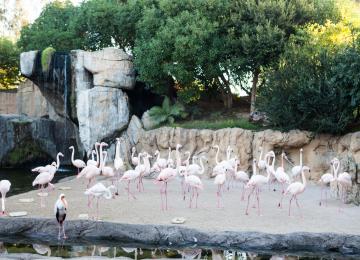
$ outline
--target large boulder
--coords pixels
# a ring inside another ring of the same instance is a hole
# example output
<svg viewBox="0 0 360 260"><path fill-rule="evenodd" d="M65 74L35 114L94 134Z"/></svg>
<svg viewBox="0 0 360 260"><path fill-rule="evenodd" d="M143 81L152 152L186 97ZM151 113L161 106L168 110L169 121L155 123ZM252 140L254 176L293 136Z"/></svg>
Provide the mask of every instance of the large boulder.
<svg viewBox="0 0 360 260"><path fill-rule="evenodd" d="M135 85L135 73L131 56L125 53L123 50L109 47L102 50L97 51L93 52L86 52L84 55L84 66L88 71L92 73L93 77L93 85L96 86L110 87L126 89L132 89Z"/></svg>
<svg viewBox="0 0 360 260"><path fill-rule="evenodd" d="M144 129L149 130L150 130L157 126L156 122L153 121L149 114L149 110L148 110L144 112L142 116L141 121L144 127Z"/></svg>
<svg viewBox="0 0 360 260"><path fill-rule="evenodd" d="M77 146L76 134L76 129L70 121L66 122L55 121L43 118L35 118L18 115L0 115L0 143L2 144L0 148L0 166L18 166L22 164L38 161L49 163L51 159L55 159L57 153L62 152L66 155L64 163L69 163L69 155L64 153L68 152L68 147L71 145Z"/></svg>
<svg viewBox="0 0 360 260"><path fill-rule="evenodd" d="M96 141L99 141L107 138L110 139L114 139L118 133L127 126L129 119L129 114L128 97L121 89L100 87L95 87L91 89L81 91L78 93L77 110L77 116L79 124L79 130L80 138L85 150L90 150Z"/></svg>
<svg viewBox="0 0 360 260"><path fill-rule="evenodd" d="M33 74L35 70L35 63L38 52L39 51L27 51L29 52L24 52L20 54L20 69L22 74L27 77L31 77Z"/></svg>

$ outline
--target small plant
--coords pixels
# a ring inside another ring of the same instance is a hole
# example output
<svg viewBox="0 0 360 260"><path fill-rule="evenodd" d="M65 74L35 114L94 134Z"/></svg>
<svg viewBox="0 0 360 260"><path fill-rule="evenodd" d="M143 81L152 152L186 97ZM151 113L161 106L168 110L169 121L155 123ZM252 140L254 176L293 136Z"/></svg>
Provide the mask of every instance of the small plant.
<svg viewBox="0 0 360 260"><path fill-rule="evenodd" d="M43 72L48 71L50 65L51 59L53 55L56 50L52 47L48 47L42 51L41 56L41 62Z"/></svg>
<svg viewBox="0 0 360 260"><path fill-rule="evenodd" d="M165 122L167 122L171 124L173 124L175 120L175 118L184 118L188 115L187 114L183 105L179 103L178 102L172 105L171 106L170 101L168 97L165 97L163 101L162 106L156 106L152 107L149 111L149 115L151 119L157 125L159 125Z"/></svg>

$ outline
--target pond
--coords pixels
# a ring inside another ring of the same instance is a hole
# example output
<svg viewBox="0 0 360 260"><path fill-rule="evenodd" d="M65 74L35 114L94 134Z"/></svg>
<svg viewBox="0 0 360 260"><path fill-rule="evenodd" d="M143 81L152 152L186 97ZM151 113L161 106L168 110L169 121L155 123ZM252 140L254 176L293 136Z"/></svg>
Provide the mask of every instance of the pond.
<svg viewBox="0 0 360 260"><path fill-rule="evenodd" d="M307 254L286 253L276 254L247 252L236 250L224 250L218 249L193 247L176 249L172 248L161 248L139 247L119 246L113 247L97 245L60 245L62 244L54 245L35 244L0 242L0 260L3 257L8 257L11 259L33 259L41 255L48 257L74 258L81 257L86 259L95 256L104 258L139 259L165 259L170 258L177 259L198 259L231 260L245 260L249 259L254 260L265 260L269 259L274 260L280 260L285 259L290 260L295 259L299 260L336 259L346 259L346 257L323 256L319 256Z"/></svg>
<svg viewBox="0 0 360 260"><path fill-rule="evenodd" d="M14 195L25 192L36 189L32 185L33 181L39 173L31 172L31 168L27 167L23 168L0 168L0 180L6 179L10 181L12 185L10 191L7 195L8 196ZM52 182L52 183L56 183L63 179L77 174L77 170L71 167L63 166L56 173Z"/></svg>

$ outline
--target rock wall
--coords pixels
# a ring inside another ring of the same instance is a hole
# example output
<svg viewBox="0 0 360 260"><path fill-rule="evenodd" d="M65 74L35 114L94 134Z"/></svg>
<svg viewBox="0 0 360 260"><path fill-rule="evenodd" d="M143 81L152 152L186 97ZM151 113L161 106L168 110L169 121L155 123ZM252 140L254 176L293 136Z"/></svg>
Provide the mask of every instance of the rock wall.
<svg viewBox="0 0 360 260"><path fill-rule="evenodd" d="M0 114L16 114L17 110L16 103L16 94L17 96L16 90L1 90L0 93Z"/></svg>

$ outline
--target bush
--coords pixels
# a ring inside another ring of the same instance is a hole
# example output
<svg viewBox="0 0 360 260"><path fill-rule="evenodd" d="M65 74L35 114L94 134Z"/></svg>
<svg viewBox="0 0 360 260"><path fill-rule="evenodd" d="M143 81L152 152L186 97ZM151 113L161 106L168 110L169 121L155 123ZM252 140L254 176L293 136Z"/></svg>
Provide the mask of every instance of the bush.
<svg viewBox="0 0 360 260"><path fill-rule="evenodd" d="M0 38L0 89L6 89L15 88L22 79L20 75L19 66L19 57L20 51L13 42L5 38Z"/></svg>
<svg viewBox="0 0 360 260"><path fill-rule="evenodd" d="M357 111L360 105L360 52L355 48L349 48L341 50L331 54L324 49L316 50L297 49L293 48L287 53L278 69L268 74L267 86L261 89L259 99L259 109L266 112L272 125L288 130L296 128L311 131L338 134L343 133L348 125L360 116Z"/></svg>
<svg viewBox="0 0 360 260"><path fill-rule="evenodd" d="M168 97L165 97L161 107L160 106L156 106L152 107L149 111L149 115L151 119L156 125L160 125L162 123L167 122L171 124L175 122L175 118L184 118L188 115L187 114L183 105L179 103L175 103L174 105L171 105Z"/></svg>
<svg viewBox="0 0 360 260"><path fill-rule="evenodd" d="M43 72L48 71L50 64L52 56L56 50L55 49L51 47L48 47L42 51L41 56L41 62Z"/></svg>

